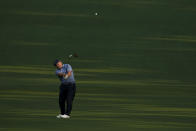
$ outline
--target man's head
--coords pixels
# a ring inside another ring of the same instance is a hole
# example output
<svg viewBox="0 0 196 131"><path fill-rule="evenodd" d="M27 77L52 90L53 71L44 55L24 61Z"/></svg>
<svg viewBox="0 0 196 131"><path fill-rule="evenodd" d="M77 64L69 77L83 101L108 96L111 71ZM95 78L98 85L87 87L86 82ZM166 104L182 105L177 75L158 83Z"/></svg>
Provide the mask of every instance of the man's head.
<svg viewBox="0 0 196 131"><path fill-rule="evenodd" d="M61 61L57 59L54 61L54 66L58 68L59 69L60 69L64 66L63 65L62 61Z"/></svg>

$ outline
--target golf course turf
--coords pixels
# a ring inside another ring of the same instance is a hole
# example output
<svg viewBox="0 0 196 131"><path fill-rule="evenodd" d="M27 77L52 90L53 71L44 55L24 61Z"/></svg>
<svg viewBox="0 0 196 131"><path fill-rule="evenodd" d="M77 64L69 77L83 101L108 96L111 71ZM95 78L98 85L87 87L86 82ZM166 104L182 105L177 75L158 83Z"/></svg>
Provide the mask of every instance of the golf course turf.
<svg viewBox="0 0 196 131"><path fill-rule="evenodd" d="M104 130L109 131L196 131L196 29L196 0L4 0L0 0L0 59L0 131L60 131L64 130L69 131L100 131ZM57 119L55 116L59 114L58 93L60 81L55 75L55 69L52 62L58 57L66 63L68 55L78 53L78 58L74 58L69 61L74 71L76 81L77 89L72 112L70 119Z"/></svg>

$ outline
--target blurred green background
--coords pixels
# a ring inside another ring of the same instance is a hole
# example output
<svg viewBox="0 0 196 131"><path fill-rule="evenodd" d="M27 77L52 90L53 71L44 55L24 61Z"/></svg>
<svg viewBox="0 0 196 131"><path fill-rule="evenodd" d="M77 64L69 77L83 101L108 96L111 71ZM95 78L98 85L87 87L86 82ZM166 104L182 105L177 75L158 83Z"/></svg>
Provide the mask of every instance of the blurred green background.
<svg viewBox="0 0 196 131"><path fill-rule="evenodd" d="M63 130L73 131L77 130L94 131L108 130L117 131L121 130L130 131L187 131L196 130L196 50L196 0L76 0L1 0L0 3L0 114L0 130L13 131L24 131ZM73 107L71 119L67 120L56 119L56 115L59 114L58 99L58 91L59 81L54 74L55 69L52 65L54 59L59 58L65 62L68 54L77 52L79 57L71 61L77 83L77 92ZM97 12L97 17L93 14Z"/></svg>

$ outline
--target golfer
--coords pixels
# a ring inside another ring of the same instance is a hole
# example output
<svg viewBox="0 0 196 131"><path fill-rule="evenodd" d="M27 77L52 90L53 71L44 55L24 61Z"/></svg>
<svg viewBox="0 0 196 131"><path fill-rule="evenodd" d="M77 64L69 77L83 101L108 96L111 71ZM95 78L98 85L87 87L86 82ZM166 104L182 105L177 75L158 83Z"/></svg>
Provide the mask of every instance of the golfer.
<svg viewBox="0 0 196 131"><path fill-rule="evenodd" d="M72 105L74 98L76 90L76 86L73 71L71 65L67 64L63 64L62 61L61 61L57 59L57 60L54 61L54 66L57 68L55 74L57 75L61 82L59 89L59 102L60 112L61 112L58 116L57 114L57 118L70 118L71 111L72 109ZM67 105L65 112L65 101Z"/></svg>

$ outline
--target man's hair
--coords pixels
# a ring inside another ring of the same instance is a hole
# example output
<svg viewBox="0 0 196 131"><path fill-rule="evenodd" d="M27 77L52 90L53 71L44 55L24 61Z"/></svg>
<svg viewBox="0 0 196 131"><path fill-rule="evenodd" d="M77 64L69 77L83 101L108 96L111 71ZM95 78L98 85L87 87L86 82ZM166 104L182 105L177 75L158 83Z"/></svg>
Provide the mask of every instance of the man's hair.
<svg viewBox="0 0 196 131"><path fill-rule="evenodd" d="M53 64L55 67L57 63L61 61L62 60L56 59Z"/></svg>

